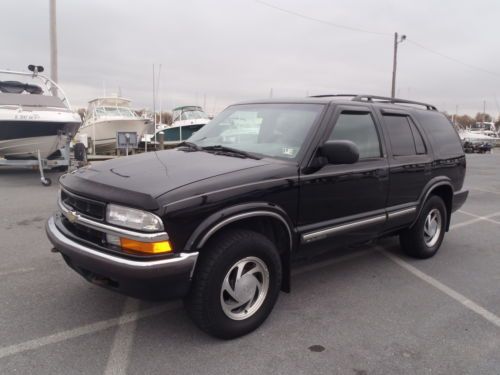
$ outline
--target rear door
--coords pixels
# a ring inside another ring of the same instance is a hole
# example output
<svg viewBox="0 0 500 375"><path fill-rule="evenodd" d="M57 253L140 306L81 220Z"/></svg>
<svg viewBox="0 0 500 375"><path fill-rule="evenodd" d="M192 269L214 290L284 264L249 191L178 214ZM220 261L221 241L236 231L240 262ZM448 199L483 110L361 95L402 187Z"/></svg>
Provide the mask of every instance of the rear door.
<svg viewBox="0 0 500 375"><path fill-rule="evenodd" d="M412 221L415 216L419 197L427 183L431 178L432 157L422 132L409 111L399 110L392 109L382 109L379 113L384 133L388 146L390 184L387 208L389 221L388 226L394 226L406 224Z"/></svg>
<svg viewBox="0 0 500 375"><path fill-rule="evenodd" d="M326 165L315 172L300 176L300 205L299 210L301 239L303 243L330 238L344 242L360 241L377 233L385 222L385 206L388 193L388 163L385 156L383 138L378 124L370 106L338 106L333 115L318 146L329 140L349 140L357 144L361 156L357 163L346 165Z"/></svg>

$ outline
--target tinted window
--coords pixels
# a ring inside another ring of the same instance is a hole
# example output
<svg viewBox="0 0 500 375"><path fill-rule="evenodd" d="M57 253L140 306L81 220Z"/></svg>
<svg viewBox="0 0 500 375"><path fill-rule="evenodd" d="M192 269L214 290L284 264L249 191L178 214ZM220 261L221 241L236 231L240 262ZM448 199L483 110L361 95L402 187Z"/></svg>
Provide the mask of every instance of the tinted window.
<svg viewBox="0 0 500 375"><path fill-rule="evenodd" d="M417 154L426 154L426 149L422 136L420 132L414 123L409 117L408 120L410 124L414 139Z"/></svg>
<svg viewBox="0 0 500 375"><path fill-rule="evenodd" d="M438 155L443 156L456 156L463 155L463 151L459 137L450 121L443 115L435 111L418 111L415 115L431 143L432 143L434 152Z"/></svg>
<svg viewBox="0 0 500 375"><path fill-rule="evenodd" d="M381 157L380 145L378 135L372 116L368 113L341 113L329 138L331 140L349 140L355 143L359 149L360 159L367 158Z"/></svg>
<svg viewBox="0 0 500 375"><path fill-rule="evenodd" d="M407 116L389 115L384 115L384 120L387 131L389 135L393 156L403 156L414 155L417 153L411 127Z"/></svg>

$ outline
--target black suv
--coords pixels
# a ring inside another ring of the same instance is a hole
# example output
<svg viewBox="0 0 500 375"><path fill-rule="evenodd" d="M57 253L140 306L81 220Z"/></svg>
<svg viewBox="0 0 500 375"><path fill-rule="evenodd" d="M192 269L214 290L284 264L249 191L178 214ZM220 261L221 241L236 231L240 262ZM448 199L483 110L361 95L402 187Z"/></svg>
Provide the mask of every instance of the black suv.
<svg viewBox="0 0 500 375"><path fill-rule="evenodd" d="M48 220L46 228L49 239L71 267L88 280L102 286L140 298L184 298L188 312L196 324L208 333L223 338L237 337L256 329L270 313L281 290L290 291L290 264L294 254L319 246L331 248L391 235L399 235L401 246L408 255L426 259L437 252L449 227L451 214L465 202L468 192L462 189L467 164L460 140L451 123L433 105L366 95L338 96L332 95L304 99L255 101L232 105L176 149L130 156L89 166L62 176L58 212Z"/></svg>

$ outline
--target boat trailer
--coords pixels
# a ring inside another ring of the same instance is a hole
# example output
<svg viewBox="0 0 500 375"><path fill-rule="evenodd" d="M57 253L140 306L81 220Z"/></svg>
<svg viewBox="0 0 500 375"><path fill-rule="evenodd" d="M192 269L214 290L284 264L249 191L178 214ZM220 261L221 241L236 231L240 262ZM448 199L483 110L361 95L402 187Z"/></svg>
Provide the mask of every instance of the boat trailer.
<svg viewBox="0 0 500 375"><path fill-rule="evenodd" d="M50 186L52 182L50 178L45 176L44 170L48 170L59 169L63 171L68 170L71 165L70 144L71 140L71 136L67 134L66 139L65 146L59 150L61 157L53 159L42 159L39 150L37 150L37 159L16 160L0 158L0 166L9 166L17 168L21 168L38 169L40 174L40 180L43 186Z"/></svg>

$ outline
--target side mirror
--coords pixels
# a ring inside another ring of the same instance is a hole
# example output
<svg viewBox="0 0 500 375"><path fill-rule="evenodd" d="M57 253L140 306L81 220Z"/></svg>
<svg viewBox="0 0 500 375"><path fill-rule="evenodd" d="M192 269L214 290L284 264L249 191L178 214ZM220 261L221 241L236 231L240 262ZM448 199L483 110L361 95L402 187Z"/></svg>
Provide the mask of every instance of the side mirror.
<svg viewBox="0 0 500 375"><path fill-rule="evenodd" d="M320 152L322 156L326 157L330 164L352 164L357 162L359 158L359 152L358 148L352 141L346 140L331 140L328 141L320 147Z"/></svg>

